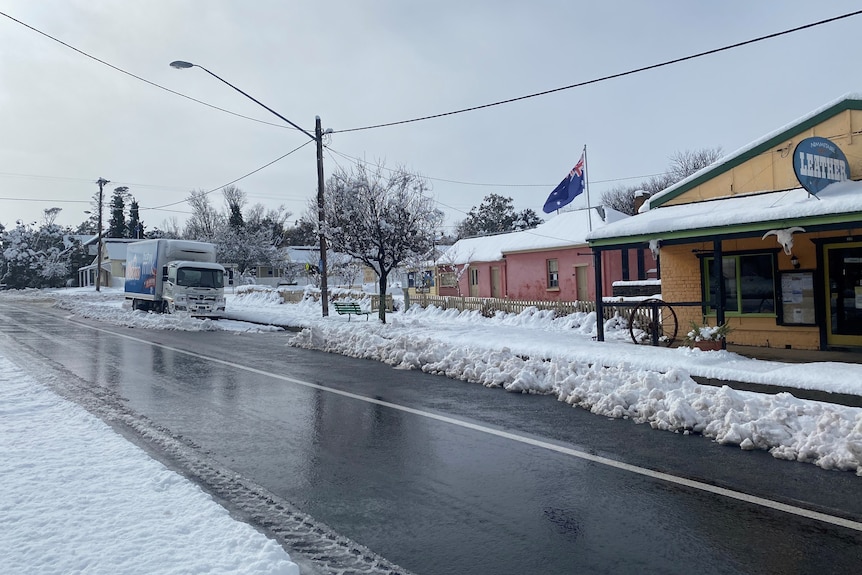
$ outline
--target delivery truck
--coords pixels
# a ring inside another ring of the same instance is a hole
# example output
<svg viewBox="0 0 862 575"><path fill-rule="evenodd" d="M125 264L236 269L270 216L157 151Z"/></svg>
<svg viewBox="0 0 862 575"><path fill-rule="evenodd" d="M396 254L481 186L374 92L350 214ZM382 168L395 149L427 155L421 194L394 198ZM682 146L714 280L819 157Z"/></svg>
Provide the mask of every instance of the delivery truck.
<svg viewBox="0 0 862 575"><path fill-rule="evenodd" d="M216 260L215 244L194 241L167 239L153 239L128 244L127 249L125 281L125 298L131 301L131 309L163 313L186 312L193 316L218 318L225 312L224 280L225 270Z"/></svg>

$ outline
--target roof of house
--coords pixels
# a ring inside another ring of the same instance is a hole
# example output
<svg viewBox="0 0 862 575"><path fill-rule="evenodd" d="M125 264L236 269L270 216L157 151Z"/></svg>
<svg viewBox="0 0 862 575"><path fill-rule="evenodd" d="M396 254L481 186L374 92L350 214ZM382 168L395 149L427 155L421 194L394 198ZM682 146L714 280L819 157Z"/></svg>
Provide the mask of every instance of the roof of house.
<svg viewBox="0 0 862 575"><path fill-rule="evenodd" d="M649 198L641 207L642 212L656 208L691 189L732 169L776 146L787 141L819 124L825 120L845 110L862 110L862 93L848 93L766 135L719 159L715 162Z"/></svg>
<svg viewBox="0 0 862 575"><path fill-rule="evenodd" d="M438 263L453 265L460 265L472 262L489 262L502 260L504 254L531 251L555 249L586 245L586 237L592 227L593 230L606 226L610 222L629 217L613 209L592 207L588 210L580 210L560 213L533 229L458 240L443 256Z"/></svg>
<svg viewBox="0 0 862 575"><path fill-rule="evenodd" d="M105 238L104 243L105 248L107 251L107 257L111 260L125 260L126 258L127 247L129 243L133 243L140 240L121 238Z"/></svg>
<svg viewBox="0 0 862 575"><path fill-rule="evenodd" d="M640 243L656 239L664 240L694 238L716 234L754 234L772 229L802 226L810 230L816 226L837 226L850 222L862 222L862 182L848 181L832 183L814 196L801 188L789 190L748 195L656 208L619 222L594 230L589 235L590 244L595 246Z"/></svg>

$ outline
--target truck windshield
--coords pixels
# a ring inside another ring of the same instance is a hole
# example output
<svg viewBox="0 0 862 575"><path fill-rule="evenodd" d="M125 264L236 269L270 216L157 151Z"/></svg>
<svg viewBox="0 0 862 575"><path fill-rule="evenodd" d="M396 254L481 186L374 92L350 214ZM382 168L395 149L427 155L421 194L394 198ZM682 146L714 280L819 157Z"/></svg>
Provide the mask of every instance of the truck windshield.
<svg viewBox="0 0 862 575"><path fill-rule="evenodd" d="M176 285L188 287L223 288L223 270L188 268L178 268Z"/></svg>

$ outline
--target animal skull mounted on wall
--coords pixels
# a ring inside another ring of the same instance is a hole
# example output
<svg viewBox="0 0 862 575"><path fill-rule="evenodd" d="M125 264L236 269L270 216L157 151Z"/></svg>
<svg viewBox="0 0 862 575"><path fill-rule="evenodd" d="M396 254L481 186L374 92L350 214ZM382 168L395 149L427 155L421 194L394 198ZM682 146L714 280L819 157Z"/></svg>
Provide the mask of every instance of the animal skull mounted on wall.
<svg viewBox="0 0 862 575"><path fill-rule="evenodd" d="M797 232L805 232L804 228L797 226L783 229L774 229L767 232L763 235L762 239L766 239L769 235L775 235L779 244L783 247L784 253L787 255L791 255L793 246L793 234Z"/></svg>

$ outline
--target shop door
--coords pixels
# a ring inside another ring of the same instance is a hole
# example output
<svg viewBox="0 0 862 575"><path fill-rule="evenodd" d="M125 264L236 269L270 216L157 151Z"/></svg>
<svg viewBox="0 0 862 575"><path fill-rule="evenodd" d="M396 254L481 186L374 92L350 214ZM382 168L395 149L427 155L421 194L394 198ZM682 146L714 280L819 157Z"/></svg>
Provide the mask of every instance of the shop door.
<svg viewBox="0 0 862 575"><path fill-rule="evenodd" d="M825 246L826 259L827 305L827 345L862 346L862 242L837 247Z"/></svg>

